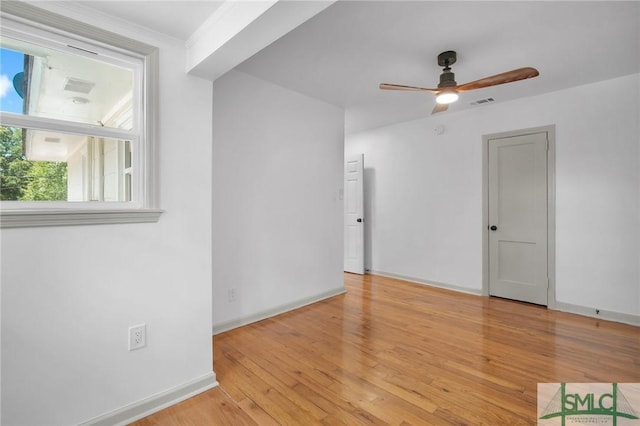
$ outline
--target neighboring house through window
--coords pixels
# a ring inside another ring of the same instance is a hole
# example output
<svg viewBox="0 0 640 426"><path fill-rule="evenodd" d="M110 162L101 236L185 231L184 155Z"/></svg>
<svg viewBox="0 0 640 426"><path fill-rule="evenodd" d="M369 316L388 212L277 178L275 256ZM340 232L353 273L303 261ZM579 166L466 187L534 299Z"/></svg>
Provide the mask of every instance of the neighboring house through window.
<svg viewBox="0 0 640 426"><path fill-rule="evenodd" d="M0 147L2 154L0 161L0 195L3 227L158 221L160 212L157 208L155 181L155 131L157 107L150 102L157 89L157 52L155 48L56 15L34 11L34 7L16 2L5 2L2 6L0 93Z"/></svg>

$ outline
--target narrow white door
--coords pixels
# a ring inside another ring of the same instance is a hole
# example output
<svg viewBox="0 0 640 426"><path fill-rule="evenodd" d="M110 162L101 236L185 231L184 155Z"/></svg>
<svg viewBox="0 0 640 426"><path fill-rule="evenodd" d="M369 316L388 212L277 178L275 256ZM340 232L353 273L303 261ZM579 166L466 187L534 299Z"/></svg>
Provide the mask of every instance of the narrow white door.
<svg viewBox="0 0 640 426"><path fill-rule="evenodd" d="M492 139L488 140L489 179L489 291L491 295L543 305L547 305L548 276L547 245L547 158L548 147L547 132Z"/></svg>
<svg viewBox="0 0 640 426"><path fill-rule="evenodd" d="M344 271L360 274L364 274L364 226L363 203L363 154L359 154L348 158L345 163L344 202Z"/></svg>

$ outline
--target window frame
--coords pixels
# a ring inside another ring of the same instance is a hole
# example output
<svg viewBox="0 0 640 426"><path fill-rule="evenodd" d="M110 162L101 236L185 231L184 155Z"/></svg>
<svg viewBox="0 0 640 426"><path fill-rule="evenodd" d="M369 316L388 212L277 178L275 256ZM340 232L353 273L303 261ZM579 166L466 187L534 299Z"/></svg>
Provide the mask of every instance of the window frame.
<svg viewBox="0 0 640 426"><path fill-rule="evenodd" d="M18 1L2 1L0 19L37 27L60 34L69 36L71 40L84 41L139 56L143 61L142 80L142 96L141 115L138 119L140 140L139 139L140 160L137 164L141 170L136 170L139 181L139 196L137 202L129 203L56 202L14 202L8 207L4 201L0 213L0 228L76 225L89 225L123 223L142 223L157 222L163 211L159 208L158 191L158 155L157 142L158 130L159 48L152 46ZM19 117L9 113L3 113L11 116L12 122L23 120L26 127L32 127L33 121L29 116ZM65 121L66 129L73 125ZM112 129L115 135L118 129Z"/></svg>

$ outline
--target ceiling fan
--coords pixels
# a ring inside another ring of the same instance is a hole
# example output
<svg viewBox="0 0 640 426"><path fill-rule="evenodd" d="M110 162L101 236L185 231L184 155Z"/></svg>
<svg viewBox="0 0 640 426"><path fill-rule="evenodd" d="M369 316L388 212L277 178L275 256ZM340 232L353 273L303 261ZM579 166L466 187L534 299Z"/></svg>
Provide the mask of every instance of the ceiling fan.
<svg viewBox="0 0 640 426"><path fill-rule="evenodd" d="M458 85L455 80L455 75L451 70L450 66L456 62L457 56L456 51L447 51L438 55L438 65L443 66L443 72L440 76L440 81L436 89L384 83L380 84L380 89L387 90L421 91L436 94L436 104L431 114L448 110L448 104L456 101L460 92L483 88L507 83L535 77L539 75L539 71L531 67L526 67L513 70L487 77L464 84Z"/></svg>

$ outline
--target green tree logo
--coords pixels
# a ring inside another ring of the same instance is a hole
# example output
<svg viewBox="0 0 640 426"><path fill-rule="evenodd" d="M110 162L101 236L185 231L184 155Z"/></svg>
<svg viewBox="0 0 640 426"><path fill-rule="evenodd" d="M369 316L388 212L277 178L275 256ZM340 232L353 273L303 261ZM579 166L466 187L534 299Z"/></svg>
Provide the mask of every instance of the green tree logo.
<svg viewBox="0 0 640 426"><path fill-rule="evenodd" d="M573 416L593 417L598 416L606 416L611 417L613 426L617 426L617 418L623 418L635 420L639 418L633 408L624 395L619 389L617 383L612 383L612 388L611 392L567 392L566 383L561 383L559 388L541 413L540 420L549 419L559 417L563 426L564 426L567 418Z"/></svg>

